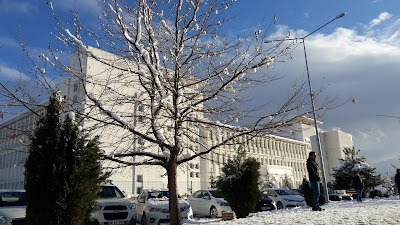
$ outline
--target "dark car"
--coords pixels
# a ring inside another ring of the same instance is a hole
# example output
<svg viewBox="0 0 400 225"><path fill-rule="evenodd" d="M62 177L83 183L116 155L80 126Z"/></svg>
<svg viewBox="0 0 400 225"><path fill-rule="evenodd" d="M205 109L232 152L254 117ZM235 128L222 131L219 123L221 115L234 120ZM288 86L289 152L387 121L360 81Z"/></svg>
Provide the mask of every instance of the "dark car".
<svg viewBox="0 0 400 225"><path fill-rule="evenodd" d="M385 193L384 193L380 190L374 189L376 190L372 190L369 194L370 199L371 198L380 197L389 197L389 194Z"/></svg>
<svg viewBox="0 0 400 225"><path fill-rule="evenodd" d="M256 206L255 212L275 210L276 209L275 202L271 199L265 194L264 193L260 193L260 198L257 203Z"/></svg>
<svg viewBox="0 0 400 225"><path fill-rule="evenodd" d="M353 200L353 197L347 194L339 194L333 193L335 194L329 194L329 200L332 201L336 201L349 200Z"/></svg>
<svg viewBox="0 0 400 225"><path fill-rule="evenodd" d="M340 195L341 194L329 194L329 200L332 201L341 201L342 199Z"/></svg>

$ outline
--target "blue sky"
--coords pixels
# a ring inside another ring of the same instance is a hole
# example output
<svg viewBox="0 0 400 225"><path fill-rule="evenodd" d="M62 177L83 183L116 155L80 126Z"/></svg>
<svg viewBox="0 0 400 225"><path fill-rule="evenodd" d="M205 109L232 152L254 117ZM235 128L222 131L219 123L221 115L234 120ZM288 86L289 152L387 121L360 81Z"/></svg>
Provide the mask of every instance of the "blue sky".
<svg viewBox="0 0 400 225"><path fill-rule="evenodd" d="M323 124L321 128L326 130L339 129L352 134L355 147L372 162L399 156L400 136L400 119L394 118L376 117L377 114L400 116L400 78L399 74L400 68L400 2L396 0L340 0L332 1L310 0L297 1L279 0L237 0L236 5L229 10L235 18L230 27L231 32L244 30L262 22L270 23L276 15L277 20L271 35L278 38L284 36L288 30L300 36L310 32L332 19L341 12L345 12L346 16L335 21L311 36L307 38L307 52L313 86L318 87L324 84L328 84L327 94L342 100L354 97L358 102L354 104L347 104L337 109L328 111L322 119ZM0 79L11 78L19 73L19 69L24 66L23 59L17 39L21 38L32 53L38 54L56 42L51 33L53 24L46 1L34 0L0 0ZM64 0L54 4L61 14L68 11L71 6L77 8L85 21L90 23L96 16L98 8L95 0ZM304 70L304 61L303 52L297 49L293 54L294 59L283 66L278 66L277 71L289 75L284 79L292 80L291 74L301 74ZM0 109L5 110L3 105Z"/></svg>

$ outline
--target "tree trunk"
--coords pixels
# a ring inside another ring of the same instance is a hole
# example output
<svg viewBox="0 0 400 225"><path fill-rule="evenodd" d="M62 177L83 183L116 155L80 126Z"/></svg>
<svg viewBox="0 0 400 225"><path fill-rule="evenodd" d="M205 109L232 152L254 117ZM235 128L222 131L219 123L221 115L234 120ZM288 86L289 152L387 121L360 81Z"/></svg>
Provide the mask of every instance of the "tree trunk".
<svg viewBox="0 0 400 225"><path fill-rule="evenodd" d="M167 166L168 183L169 195L170 195L169 202L170 223L171 224L177 225L181 225L182 223L182 219L178 198L178 194L176 178L177 166L174 162L169 162Z"/></svg>

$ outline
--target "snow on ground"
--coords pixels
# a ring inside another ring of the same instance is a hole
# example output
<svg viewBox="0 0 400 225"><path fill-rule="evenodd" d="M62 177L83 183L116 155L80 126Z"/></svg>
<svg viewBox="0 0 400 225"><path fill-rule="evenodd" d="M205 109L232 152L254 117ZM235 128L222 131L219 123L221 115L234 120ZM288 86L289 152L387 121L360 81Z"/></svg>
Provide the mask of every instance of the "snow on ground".
<svg viewBox="0 0 400 225"><path fill-rule="evenodd" d="M364 224L378 225L395 224L400 224L400 202L399 195L395 197L376 199L365 199L360 203L353 201L330 202L329 204L324 205L325 211L312 211L310 207L304 207L288 209L263 212L251 214L247 218L237 219L229 221L221 221L221 219L217 219L203 218L190 221L185 221L184 224L224 225L247 225L270 224L280 224L284 225L297 224L336 224L334 225L343 224L347 225Z"/></svg>

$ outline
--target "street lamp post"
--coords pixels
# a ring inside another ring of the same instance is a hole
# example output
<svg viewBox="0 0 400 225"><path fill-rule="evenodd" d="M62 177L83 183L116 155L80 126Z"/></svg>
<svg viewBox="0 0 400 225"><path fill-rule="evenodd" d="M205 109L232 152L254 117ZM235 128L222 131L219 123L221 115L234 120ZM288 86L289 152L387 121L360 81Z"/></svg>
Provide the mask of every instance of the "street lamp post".
<svg viewBox="0 0 400 225"><path fill-rule="evenodd" d="M319 134L315 108L314 101L314 94L313 94L311 82L309 70L307 56L305 43L305 39L327 25L336 20L346 15L345 13L341 13L338 15L333 19L316 29L303 37L299 38L292 38L277 40L269 40L265 42L267 43L279 41L300 40L301 40L303 45L304 55L306 67L307 76L308 82L309 92L311 100L311 104L313 116L314 124L316 135L316 139L318 150L319 155L321 160L322 180L323 187L324 191L324 196L327 203L329 200L329 196L327 187L326 176L325 172L324 159L321 146Z"/></svg>

